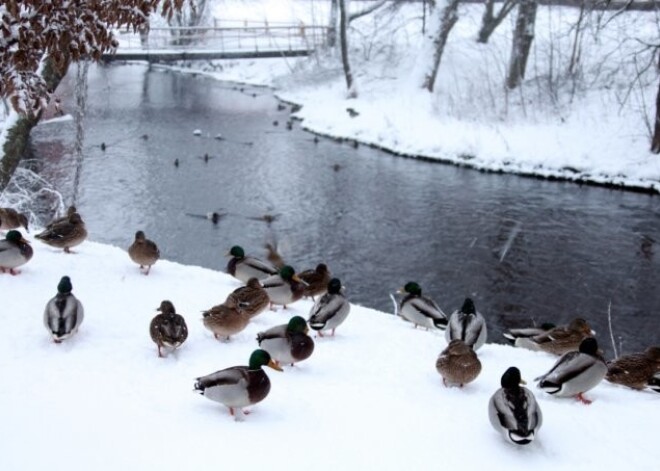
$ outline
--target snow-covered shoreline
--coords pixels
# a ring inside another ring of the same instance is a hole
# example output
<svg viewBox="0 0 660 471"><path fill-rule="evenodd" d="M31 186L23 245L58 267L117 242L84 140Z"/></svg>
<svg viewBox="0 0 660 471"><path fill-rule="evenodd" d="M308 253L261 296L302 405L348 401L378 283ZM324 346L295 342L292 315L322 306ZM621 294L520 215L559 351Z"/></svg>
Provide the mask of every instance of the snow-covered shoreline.
<svg viewBox="0 0 660 471"><path fill-rule="evenodd" d="M299 300L286 311L265 312L228 343L217 341L202 325L200 311L220 302L241 283L218 271L160 260L145 277L123 249L91 242L82 243L71 256L34 241L35 255L18 276L0 275L2 314L10 331L0 346L4 377L0 391L0 451L3 470L71 469L165 469L224 467L233 469L354 468L389 470L449 468L472 470L482 469L545 470L568 469L654 469L660 455L655 444L654 426L660 420L659 395L651 392L637 392L603 382L586 395L595 401L589 407L571 399L556 399L535 388L532 379L549 369L556 357L489 343L478 351L483 367L480 377L464 388L445 388L435 368L435 359L446 344L442 333L419 330L398 318L355 305L334 338L317 339L313 357L281 373L267 370L273 386L270 393L241 424L233 421L226 409L192 392L193 378L230 366L244 364L256 345L256 334L297 314L307 318L312 302ZM512 364L519 367L543 410L544 424L535 443L523 448L506 443L488 422L487 401L499 385L502 372ZM42 323L42 310L64 274L72 277L73 291L85 307L85 319L78 334L58 345L52 342ZM148 332L149 323L162 299L170 299L189 324L190 336L180 351L159 359ZM227 260L218 259L219 269Z"/></svg>

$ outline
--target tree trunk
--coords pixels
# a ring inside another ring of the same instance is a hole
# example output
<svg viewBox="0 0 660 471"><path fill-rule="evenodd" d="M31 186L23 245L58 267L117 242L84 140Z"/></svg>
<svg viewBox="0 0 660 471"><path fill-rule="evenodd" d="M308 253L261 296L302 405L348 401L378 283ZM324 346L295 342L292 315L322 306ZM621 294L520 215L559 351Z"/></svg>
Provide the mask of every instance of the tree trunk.
<svg viewBox="0 0 660 471"><path fill-rule="evenodd" d="M350 66L348 55L347 24L348 26L347 15L346 0L338 0L339 10L340 45L342 61L347 87L349 98L355 98L357 95L354 80Z"/></svg>
<svg viewBox="0 0 660 471"><path fill-rule="evenodd" d="M37 125L41 117L41 111L36 114L23 114L19 115L15 123L3 132L5 136L5 140L0 158L0 192L4 191L20 161L26 150L31 130ZM69 64L68 59L61 69L57 68L53 60L48 56L44 61L43 69L41 74L44 79L49 93L53 93L66 74ZM16 113L12 109L11 113Z"/></svg>
<svg viewBox="0 0 660 471"><path fill-rule="evenodd" d="M437 2L432 8L431 14L436 19L432 22L433 30L427 38L432 44L432 56L430 65L424 76L422 87L426 89L430 92L433 92L436 79L445 45L449 34L458 19L457 11L459 0L447 0L443 2Z"/></svg>
<svg viewBox="0 0 660 471"><path fill-rule="evenodd" d="M518 15L516 21L512 44L511 54L506 82L508 89L515 89L521 82L525 75L525 71L530 49L534 36L535 21L538 4L536 0L519 0L518 7Z"/></svg>
<svg viewBox="0 0 660 471"><path fill-rule="evenodd" d="M327 41L327 46L331 48L335 48L337 41L337 36L338 14L338 0L331 0L330 11L330 17L328 26Z"/></svg>
<svg viewBox="0 0 660 471"><path fill-rule="evenodd" d="M482 43L487 43L491 35L504 19L512 10L516 4L516 0L504 0L500 9L496 16L494 13L494 6L495 0L486 0L485 4L485 8L480 29L478 33L477 42Z"/></svg>
<svg viewBox="0 0 660 471"><path fill-rule="evenodd" d="M656 113L654 130L654 134L652 140L651 152L656 154L660 154L660 80L659 83L658 90L656 98Z"/></svg>
<svg viewBox="0 0 660 471"><path fill-rule="evenodd" d="M200 26L206 17L207 11L207 0L189 0L188 4L179 11L174 14L172 18L168 23L170 26L174 26L186 28L194 28ZM186 46L200 41L197 31L189 29L187 30L171 30L172 39L171 44L177 46Z"/></svg>

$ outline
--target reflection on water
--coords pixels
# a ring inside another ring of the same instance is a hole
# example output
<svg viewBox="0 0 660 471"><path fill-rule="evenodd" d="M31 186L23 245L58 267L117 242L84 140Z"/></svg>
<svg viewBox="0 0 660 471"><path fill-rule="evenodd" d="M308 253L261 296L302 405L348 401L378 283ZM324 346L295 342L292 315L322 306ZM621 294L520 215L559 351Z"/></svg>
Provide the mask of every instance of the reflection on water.
<svg viewBox="0 0 660 471"><path fill-rule="evenodd" d="M606 322L610 302L615 335L626 353L660 341L655 321L660 301L660 264L656 241L660 240L660 214L657 196L493 174L395 157L367 147L316 139L297 128L287 130L288 110L281 110L269 91L220 83L204 78L149 69L141 64L90 69L89 109L86 118L86 147L78 206L86 221L92 239L128 248L138 228L157 241L165 258L224 271L226 260L223 256L231 245L240 244L249 252L265 257L264 242L276 239L286 260L302 271L323 261L343 280L352 302L392 312L388 295L409 280L416 280L448 313L461 305L464 297L471 296L489 321L492 340L500 341L502 328L551 321L560 324L580 315L588 319L599 334L604 348L612 351ZM73 123L42 126L35 132L36 152L47 159L40 172L71 198ZM216 224L200 216L213 211L228 214ZM259 218L265 214L279 215L270 225ZM68 88L60 93L72 107Z"/></svg>

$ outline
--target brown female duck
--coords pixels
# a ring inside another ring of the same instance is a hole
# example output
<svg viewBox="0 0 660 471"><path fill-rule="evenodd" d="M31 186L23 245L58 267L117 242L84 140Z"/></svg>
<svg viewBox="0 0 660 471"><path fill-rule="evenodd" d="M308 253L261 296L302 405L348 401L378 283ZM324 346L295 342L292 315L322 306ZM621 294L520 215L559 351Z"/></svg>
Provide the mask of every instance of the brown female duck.
<svg viewBox="0 0 660 471"><path fill-rule="evenodd" d="M622 356L615 360L608 362L608 371L605 378L609 382L622 385L634 389L642 390L648 387L649 381L658 373L660 373L660 347L656 346L648 347L644 352Z"/></svg>
<svg viewBox="0 0 660 471"><path fill-rule="evenodd" d="M584 339L593 335L593 332L585 319L581 318L576 318L570 322L567 326L561 326L553 328L546 332L532 337L520 337L515 340L515 346L525 348L536 351L543 351L558 355L577 350Z"/></svg>
<svg viewBox="0 0 660 471"><path fill-rule="evenodd" d="M76 212L70 215L67 219L52 223L52 225L39 234L35 235L35 237L50 246L64 249L64 253L71 253L71 248L80 244L86 239L88 234L84 223L79 213Z"/></svg>
<svg viewBox="0 0 660 471"><path fill-rule="evenodd" d="M437 359L436 364L436 368L442 377L444 385L449 387L454 386L463 386L475 380L481 372L482 367L481 363L473 349L460 339L453 339L441 353Z"/></svg>
<svg viewBox="0 0 660 471"><path fill-rule="evenodd" d="M188 329L184 317L176 312L175 308L169 300L163 300L157 310L161 313L157 315L152 319L150 326L150 334L151 338L157 346L158 350L158 356L163 357L162 348L174 350L180 347L186 340L188 336Z"/></svg>
<svg viewBox="0 0 660 471"><path fill-rule="evenodd" d="M139 265L141 270L146 267L145 275L149 274L151 266L155 264L160 257L160 253L156 244L152 241L146 238L143 231L137 231L135 235L135 240L128 249L128 253L132 261Z"/></svg>
<svg viewBox="0 0 660 471"><path fill-rule="evenodd" d="M6 230L4 231L15 229L22 227L29 232L28 227L28 220L26 215L17 211L12 208L0 208L0 230Z"/></svg>
<svg viewBox="0 0 660 471"><path fill-rule="evenodd" d="M245 314L252 318L263 312L269 306L269 299L268 295L257 278L254 277L249 279L246 285L238 288L228 295L234 298Z"/></svg>
<svg viewBox="0 0 660 471"><path fill-rule="evenodd" d="M231 335L235 335L246 328L250 320L250 318L239 305L236 299L230 296L223 304L217 305L202 313L204 326L211 331L216 339L224 338L229 341Z"/></svg>

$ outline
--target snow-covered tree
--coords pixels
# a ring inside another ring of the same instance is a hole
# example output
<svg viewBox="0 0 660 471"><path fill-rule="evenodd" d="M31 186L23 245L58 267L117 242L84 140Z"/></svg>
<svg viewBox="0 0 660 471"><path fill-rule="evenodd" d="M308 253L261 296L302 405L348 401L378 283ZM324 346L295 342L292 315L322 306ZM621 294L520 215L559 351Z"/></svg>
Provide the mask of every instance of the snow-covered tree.
<svg viewBox="0 0 660 471"><path fill-rule="evenodd" d="M3 0L0 4L0 97L9 100L14 109L25 114L37 113L45 107L52 85L47 83L41 73L47 61L63 76L70 62L84 59L99 60L102 54L116 48L117 43L113 36L113 29L128 28L135 30L146 21L150 14L160 8L161 13L170 17L183 4L184 0Z"/></svg>
<svg viewBox="0 0 660 471"><path fill-rule="evenodd" d="M346 2L349 0L338 0L339 12L339 20L340 44L342 63L349 97L354 99L357 95L354 79L350 65L348 54L348 43L347 32L348 22L347 17L348 15Z"/></svg>
<svg viewBox="0 0 660 471"><path fill-rule="evenodd" d="M535 23L538 4L537 0L518 0L518 12L515 26L513 34L511 56L510 56L508 72L506 80L506 84L509 89L514 89L520 84L525 75L526 67L535 31Z"/></svg>
<svg viewBox="0 0 660 471"><path fill-rule="evenodd" d="M444 50L450 31L458 20L458 16L457 12L459 0L432 0L429 27L424 39L426 44L423 48L421 53L427 56L428 65L425 71L422 86L430 92L433 92L437 75Z"/></svg>
<svg viewBox="0 0 660 471"><path fill-rule="evenodd" d="M209 5L209 1L205 0L188 0L188 5L175 12L167 22L171 26L186 28L193 28L202 26L204 22L208 20L210 10ZM174 40L172 44L179 45L187 45L193 43L197 40L196 33L193 29L183 30L177 30L175 29L170 32Z"/></svg>
<svg viewBox="0 0 660 471"><path fill-rule="evenodd" d="M491 35L513 9L517 3L517 0L503 0L500 8L496 14L494 11L495 0L486 0L484 13L482 17L482 22L478 33L477 42L482 43L487 43Z"/></svg>
<svg viewBox="0 0 660 471"><path fill-rule="evenodd" d="M652 138L651 151L656 154L660 154L660 81L658 89L656 96L656 103L655 118L654 129Z"/></svg>

